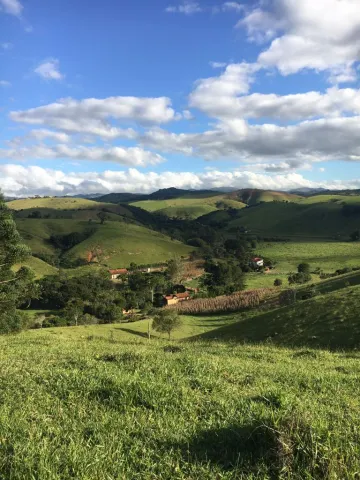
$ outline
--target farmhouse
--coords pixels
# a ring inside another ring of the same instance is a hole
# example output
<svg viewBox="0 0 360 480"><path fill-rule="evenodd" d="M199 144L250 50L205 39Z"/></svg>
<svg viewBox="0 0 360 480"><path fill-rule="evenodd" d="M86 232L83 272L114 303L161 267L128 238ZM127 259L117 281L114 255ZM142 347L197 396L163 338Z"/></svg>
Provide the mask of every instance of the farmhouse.
<svg viewBox="0 0 360 480"><path fill-rule="evenodd" d="M164 301L165 305L169 306L170 305L175 305L180 302L190 300L190 294L189 292L186 292L182 293L178 293L170 295L167 295L163 296Z"/></svg>
<svg viewBox="0 0 360 480"><path fill-rule="evenodd" d="M263 267L264 265L264 260L262 258L258 257L253 257L255 258L252 258L250 263L252 267L256 268Z"/></svg>
<svg viewBox="0 0 360 480"><path fill-rule="evenodd" d="M128 270L124 268L125 269L115 269L109 270L110 275L112 280L118 279L118 277L122 275L126 275L128 274Z"/></svg>

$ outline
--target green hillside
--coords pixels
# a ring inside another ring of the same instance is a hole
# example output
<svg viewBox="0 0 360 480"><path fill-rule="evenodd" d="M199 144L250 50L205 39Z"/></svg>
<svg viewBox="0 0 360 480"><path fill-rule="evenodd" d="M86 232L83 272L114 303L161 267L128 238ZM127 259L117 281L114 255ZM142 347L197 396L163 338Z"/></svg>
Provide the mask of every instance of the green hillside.
<svg viewBox="0 0 360 480"><path fill-rule="evenodd" d="M151 264L164 262L176 256L187 256L195 248L187 246L164 235L141 226L130 224L126 224L119 222L108 222L104 225L98 226L94 234L88 239L73 248L66 253L65 257L73 259L81 258L85 260L88 249L92 246L99 245L104 254L104 263L111 267L127 267L133 262L139 264Z"/></svg>
<svg viewBox="0 0 360 480"><path fill-rule="evenodd" d="M287 202L296 202L302 199L301 196L285 192L271 191L267 190L251 189L243 189L227 194L228 198L233 199L239 200L248 205L254 205L258 204L262 202Z"/></svg>
<svg viewBox="0 0 360 480"><path fill-rule="evenodd" d="M250 233L268 236L281 236L287 238L295 237L316 238L348 238L353 231L359 228L359 212L355 211L356 205L346 204L342 202L332 202L303 204L302 201L298 203L285 203L269 202L242 209L234 215L227 212L217 212L201 217L200 222L205 224L221 226L229 231L236 232L240 227L244 227Z"/></svg>
<svg viewBox="0 0 360 480"><path fill-rule="evenodd" d="M360 307L360 286L352 286L341 290L316 297L312 299L298 302L293 306L280 308L264 314L245 317L242 321L205 334L201 338L208 338L229 339L247 343L270 342L277 345L288 346L304 346L339 349L360 347L360 325L358 314Z"/></svg>
<svg viewBox="0 0 360 480"><path fill-rule="evenodd" d="M98 208L98 203L92 200L85 199L81 198L63 197L50 197L46 198L31 198L14 200L7 203L8 207L13 210L32 209L46 208L47 209L61 209L65 210L82 209Z"/></svg>
<svg viewBox="0 0 360 480"><path fill-rule="evenodd" d="M355 479L360 469L360 448L358 440L360 399L359 372L359 356L357 352L336 353L308 349L291 349L266 345L259 346L233 342L168 342L154 339L150 341L131 332L133 325L122 324L33 330L16 336L0 336L0 347L2 368L0 414L1 443L0 452L0 477L7 479L150 479L169 480L202 479L206 480L323 479ZM353 335L343 328L340 338ZM218 323L216 318L208 318L207 323Z"/></svg>
<svg viewBox="0 0 360 480"><path fill-rule="evenodd" d="M40 278L47 275L54 275L58 272L57 268L56 268L52 266L40 259L35 257L30 257L30 258L26 260L23 264L19 265L16 265L14 268L15 272L17 270L22 266L26 266L30 268L35 272L36 278Z"/></svg>
<svg viewBox="0 0 360 480"><path fill-rule="evenodd" d="M195 219L214 211L228 209L228 208L241 209L246 205L239 201L228 199L226 195L218 194L213 193L210 197L203 196L199 194L189 194L183 197L166 200L146 200L132 203L132 205L139 207L150 212L154 212L171 217L186 218Z"/></svg>

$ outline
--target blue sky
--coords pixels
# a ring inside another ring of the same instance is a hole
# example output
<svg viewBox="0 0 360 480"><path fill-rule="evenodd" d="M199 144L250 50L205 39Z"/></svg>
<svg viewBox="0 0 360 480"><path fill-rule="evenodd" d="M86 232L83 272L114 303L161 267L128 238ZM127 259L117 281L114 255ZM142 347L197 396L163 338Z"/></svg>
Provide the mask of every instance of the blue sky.
<svg viewBox="0 0 360 480"><path fill-rule="evenodd" d="M250 0L246 2L157 0L87 1L0 0L0 187L6 195L61 194L119 191L146 192L173 186L181 188L214 188L222 186L285 189L304 187L360 188L360 111L359 66L360 14L356 0Z"/></svg>

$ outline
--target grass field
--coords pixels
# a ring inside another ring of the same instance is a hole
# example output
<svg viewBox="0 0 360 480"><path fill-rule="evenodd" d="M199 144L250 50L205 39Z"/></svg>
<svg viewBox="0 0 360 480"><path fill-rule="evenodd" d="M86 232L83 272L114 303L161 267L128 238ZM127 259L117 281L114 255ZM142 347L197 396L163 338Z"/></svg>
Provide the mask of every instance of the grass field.
<svg viewBox="0 0 360 480"><path fill-rule="evenodd" d="M320 331L322 344L337 340L337 346L352 347L360 345L360 329L356 313L359 309L360 287L353 287L333 294L298 303L296 311L290 306L258 316L185 317L185 324L175 337L185 340L170 342L154 338L149 342L144 337L148 322L126 324L45 329L25 332L17 336L0 337L1 386L0 395L0 477L6 479L71 479L87 480L130 479L220 480L309 479L355 479L360 468L360 445L358 441L360 396L358 351L332 352L308 348ZM278 345L249 345L270 340ZM302 345L297 348L286 348L283 344ZM208 340L195 341L194 334Z"/></svg>
<svg viewBox="0 0 360 480"><path fill-rule="evenodd" d="M236 323L223 327L219 330L206 332L200 336L204 338L212 338L229 339L240 342L253 343L270 342L277 345L294 347L301 346L339 349L360 348L360 324L358 320L358 313L360 306L360 285L355 285L322 295L306 301L299 301L293 306L280 308L260 315L243 315L243 319ZM331 282L327 285L331 287Z"/></svg>
<svg viewBox="0 0 360 480"><path fill-rule="evenodd" d="M104 253L104 261L108 266L116 268L121 267L127 267L133 262L137 264L147 264L160 263L170 259L176 256L187 256L194 248L185 245L162 234L137 225L120 223L121 222L107 222L106 224L100 225L94 234L88 239L68 251L64 256L70 258L86 258L86 253L91 245L99 245Z"/></svg>
<svg viewBox="0 0 360 480"><path fill-rule="evenodd" d="M145 200L132 203L132 205L139 207L150 212L156 212L170 217L185 218L189 218L194 219L212 212L226 208L233 208L240 209L245 207L245 204L239 201L227 198L227 195L213 195L208 197L187 195L186 197L176 198L165 200Z"/></svg>
<svg viewBox="0 0 360 480"><path fill-rule="evenodd" d="M36 278L40 278L47 275L55 275L58 271L58 269L52 266L38 258L30 256L24 263L20 265L20 264L14 266L14 270L16 271L22 266L26 266L30 268L35 272Z"/></svg>
<svg viewBox="0 0 360 480"><path fill-rule="evenodd" d="M33 198L14 200L7 203L8 207L13 210L19 210L46 209L65 210L84 209L99 208L99 203L92 200L85 199L79 198L54 197L52 198Z"/></svg>

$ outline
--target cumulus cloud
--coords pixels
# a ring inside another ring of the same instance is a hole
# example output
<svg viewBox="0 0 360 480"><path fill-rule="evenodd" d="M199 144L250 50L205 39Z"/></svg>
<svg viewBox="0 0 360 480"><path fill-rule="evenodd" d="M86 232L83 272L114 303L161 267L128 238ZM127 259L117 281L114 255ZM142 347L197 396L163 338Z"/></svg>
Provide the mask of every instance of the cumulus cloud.
<svg viewBox="0 0 360 480"><path fill-rule="evenodd" d="M17 0L0 0L0 12L2 11L8 14L20 17L23 10L23 5Z"/></svg>
<svg viewBox="0 0 360 480"><path fill-rule="evenodd" d="M220 76L203 79L197 81L194 89L189 98L190 106L197 108L214 117L221 117L223 112L232 108L232 104L234 97L248 93L251 85L254 80L254 74L259 70L259 66L255 64L251 64L244 62L237 64L231 64L227 66L225 70Z"/></svg>
<svg viewBox="0 0 360 480"><path fill-rule="evenodd" d="M81 133L99 136L105 139L127 138L132 139L136 137L136 132L131 128L119 128L110 123L113 119L121 121L133 121L143 125L153 123L162 124L179 118L171 106L171 100L165 97L153 98L125 97L109 97L104 99L90 98L78 101L71 98L62 99L55 103L23 111L14 111L10 113L10 118L15 121L32 125L41 125L65 131L69 133Z"/></svg>
<svg viewBox="0 0 360 480"><path fill-rule="evenodd" d="M214 96L212 103L203 100L201 92L197 94L197 106L201 108L204 112L214 117L223 118L243 117L248 118L267 118L276 119L281 121L298 120L319 117L339 116L343 114L360 114L360 90L356 89L339 89L334 87L329 89L323 93L314 91L298 94L283 95L255 93L247 96L238 96L232 92L222 96Z"/></svg>
<svg viewBox="0 0 360 480"><path fill-rule="evenodd" d="M46 169L36 166L27 167L11 164L0 165L0 188L7 196L28 196L36 194L47 195L72 195L82 193L134 192L147 193L163 188L172 187L198 189L218 188L225 186L236 188L252 188L286 190L303 187L313 188L318 187L336 189L360 187L360 179L349 180L345 182L338 181L317 183L309 180L296 173L278 174L274 175L257 173L250 171L224 171L213 170L199 173L185 172L180 173L171 171L159 173L153 172L143 173L133 168L126 171L116 171L108 170L103 172L65 173L60 170Z"/></svg>
<svg viewBox="0 0 360 480"><path fill-rule="evenodd" d="M308 163L333 160L355 161L360 159L360 116L353 117L340 117L305 121L295 125L281 126L272 124L254 125L249 125L241 119L232 119L227 122L220 123L215 129L196 134L174 134L161 129L150 130L140 138L142 143L165 152L176 152L195 156L209 160L216 160L229 158L244 162L250 161L255 162L272 161L281 162L298 161L300 166Z"/></svg>
<svg viewBox="0 0 360 480"><path fill-rule="evenodd" d="M62 144L48 146L43 144L33 146L16 148L0 149L0 158L5 159L21 160L62 159L84 160L102 162L112 162L127 166L144 167L150 165L155 165L164 161L164 158L157 154L138 147L125 148L121 147L90 147L80 146L74 147Z"/></svg>
<svg viewBox="0 0 360 480"><path fill-rule="evenodd" d="M191 1L184 1L183 3L175 6L176 5L171 5L166 8L165 11L169 13L181 13L186 15L190 15L196 13L202 12L203 10L199 4L199 3Z"/></svg>
<svg viewBox="0 0 360 480"><path fill-rule="evenodd" d="M40 64L37 68L35 68L34 72L41 77L47 80L62 80L65 76L60 72L59 67L60 67L59 60L55 59L49 59Z"/></svg>
<svg viewBox="0 0 360 480"><path fill-rule="evenodd" d="M238 25L246 28L250 40L260 42L271 41L271 45L260 54L258 60L260 64L266 67L276 66L283 75L295 73L303 69L313 69L319 71L336 71L337 75L330 74L333 82L337 76L338 83L355 79L354 63L360 59L360 51L358 45L360 34L360 10L358 0L270 0L266 2L261 2L245 14L244 18L239 21ZM341 71L345 72L344 76Z"/></svg>

